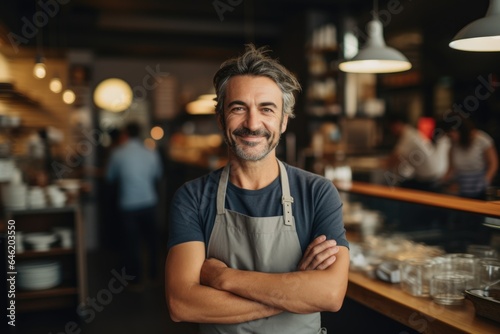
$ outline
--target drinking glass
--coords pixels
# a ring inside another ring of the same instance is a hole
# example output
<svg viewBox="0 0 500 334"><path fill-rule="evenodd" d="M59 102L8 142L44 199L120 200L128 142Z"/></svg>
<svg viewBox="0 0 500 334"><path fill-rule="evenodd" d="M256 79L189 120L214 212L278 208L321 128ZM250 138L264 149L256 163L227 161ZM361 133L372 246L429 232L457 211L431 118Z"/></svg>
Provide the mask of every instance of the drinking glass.
<svg viewBox="0 0 500 334"><path fill-rule="evenodd" d="M402 290L414 296L428 297L430 292L430 281L432 274L432 268L433 262L431 258L409 258L401 261L399 266L401 278L400 283Z"/></svg>
<svg viewBox="0 0 500 334"><path fill-rule="evenodd" d="M450 273L441 274L435 275L431 278L430 290L430 294L432 298L433 302L443 305L462 305L464 301L464 292L466 288L467 277L462 275Z"/></svg>

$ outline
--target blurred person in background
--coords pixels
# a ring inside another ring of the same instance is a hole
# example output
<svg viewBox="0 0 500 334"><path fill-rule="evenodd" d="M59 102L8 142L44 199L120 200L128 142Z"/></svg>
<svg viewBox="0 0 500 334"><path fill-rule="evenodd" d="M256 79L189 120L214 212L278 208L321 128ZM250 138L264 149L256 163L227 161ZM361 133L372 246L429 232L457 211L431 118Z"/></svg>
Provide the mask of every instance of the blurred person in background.
<svg viewBox="0 0 500 334"><path fill-rule="evenodd" d="M445 131L453 143L450 153L450 167L445 178L447 181L456 183L458 187L458 195L465 197L477 199L485 199L487 189L492 183L498 169L498 155L492 137L484 131L477 129L473 121L469 118L465 118L457 113L453 113L446 116Z"/></svg>
<svg viewBox="0 0 500 334"><path fill-rule="evenodd" d="M394 179L400 181L399 185L403 187L426 191L438 192L442 192L442 181L449 167L449 152L451 145L449 138L438 131L434 131L434 135L430 139L426 137L416 128L409 124L406 118L399 114L390 114L388 120L390 129L397 139L396 143L391 154L388 159L388 166L396 175ZM436 128L440 126L439 122Z"/></svg>
<svg viewBox="0 0 500 334"><path fill-rule="evenodd" d="M156 278L158 271L158 260L159 238L156 219L158 198L157 185L163 173L163 169L159 153L145 147L140 139L141 128L137 122L130 122L123 131L123 142L111 154L106 176L107 182L116 183L118 190L118 201L120 216L121 233L123 237L121 241L123 261L126 268L126 272L135 277L134 283L142 283L144 279L143 272L146 268L142 260L142 241L146 245L148 252L149 275L152 279Z"/></svg>

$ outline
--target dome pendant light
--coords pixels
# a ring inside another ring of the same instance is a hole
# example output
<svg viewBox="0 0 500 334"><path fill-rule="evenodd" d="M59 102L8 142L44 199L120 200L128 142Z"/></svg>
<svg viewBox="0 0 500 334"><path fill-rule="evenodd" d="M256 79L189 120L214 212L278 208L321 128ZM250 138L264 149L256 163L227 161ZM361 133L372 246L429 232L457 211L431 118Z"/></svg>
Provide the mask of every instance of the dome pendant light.
<svg viewBox="0 0 500 334"><path fill-rule="evenodd" d="M460 30L449 44L450 47L456 49L464 51L483 52L500 51L500 0L490 0L490 4L485 17L477 20L470 23Z"/></svg>
<svg viewBox="0 0 500 334"><path fill-rule="evenodd" d="M360 50L356 56L350 60L343 62L339 64L339 69L345 72L358 73L386 73L399 72L409 70L412 66L408 59L402 53L395 49L387 46L384 40L383 33L383 26L378 17L378 11L375 7L373 20L369 22L367 27L368 31L368 38L364 48Z"/></svg>

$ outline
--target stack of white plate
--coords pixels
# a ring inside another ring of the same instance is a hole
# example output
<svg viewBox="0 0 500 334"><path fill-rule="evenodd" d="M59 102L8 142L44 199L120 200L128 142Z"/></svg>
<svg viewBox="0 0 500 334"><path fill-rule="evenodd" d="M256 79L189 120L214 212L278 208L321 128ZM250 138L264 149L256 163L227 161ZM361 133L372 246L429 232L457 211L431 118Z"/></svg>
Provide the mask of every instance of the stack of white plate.
<svg viewBox="0 0 500 334"><path fill-rule="evenodd" d="M41 187L35 186L29 189L27 197L27 202L29 207L34 208L42 208L46 206L47 202L44 190Z"/></svg>
<svg viewBox="0 0 500 334"><path fill-rule="evenodd" d="M24 240L26 244L30 246L33 250L38 251L46 251L50 250L51 245L57 241L59 237L55 233L41 232L37 232L35 233L28 233L24 236Z"/></svg>
<svg viewBox="0 0 500 334"><path fill-rule="evenodd" d="M17 279L18 286L22 289L29 290L39 290L52 288L60 284L62 279L60 262L47 260L37 260L35 261L29 261L18 264L17 269L18 274Z"/></svg>
<svg viewBox="0 0 500 334"><path fill-rule="evenodd" d="M4 184L2 188L2 197L4 206L10 209L21 209L26 208L27 204L27 186L21 183L17 184L10 183L12 184Z"/></svg>

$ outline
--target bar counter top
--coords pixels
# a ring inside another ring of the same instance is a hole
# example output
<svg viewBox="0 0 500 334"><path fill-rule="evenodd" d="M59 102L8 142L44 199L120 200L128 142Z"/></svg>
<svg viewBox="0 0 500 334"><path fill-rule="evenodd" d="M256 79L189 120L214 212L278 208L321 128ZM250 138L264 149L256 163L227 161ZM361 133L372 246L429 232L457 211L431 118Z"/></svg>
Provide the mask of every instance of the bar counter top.
<svg viewBox="0 0 500 334"><path fill-rule="evenodd" d="M351 271L349 275L349 283L347 293L348 297L397 321L422 333L500 333L500 323L475 315L474 305L467 298L462 306L445 306L434 303L430 298L412 296L402 290L399 285L385 282L371 278L362 273Z"/></svg>
<svg viewBox="0 0 500 334"><path fill-rule="evenodd" d="M428 192L404 188L373 184L356 181L346 184L334 183L339 190L349 192L381 198L391 199L401 201L438 207L449 209L481 214L493 217L500 217L500 201L486 201L463 198L455 196Z"/></svg>

